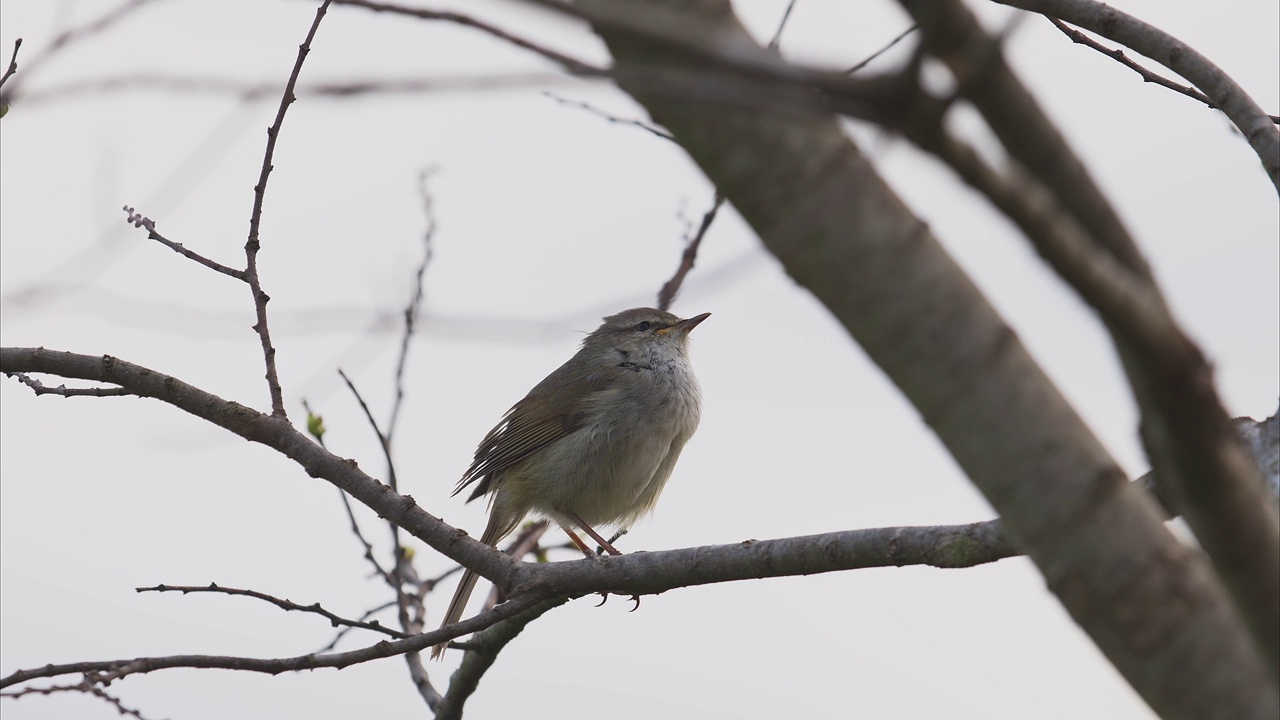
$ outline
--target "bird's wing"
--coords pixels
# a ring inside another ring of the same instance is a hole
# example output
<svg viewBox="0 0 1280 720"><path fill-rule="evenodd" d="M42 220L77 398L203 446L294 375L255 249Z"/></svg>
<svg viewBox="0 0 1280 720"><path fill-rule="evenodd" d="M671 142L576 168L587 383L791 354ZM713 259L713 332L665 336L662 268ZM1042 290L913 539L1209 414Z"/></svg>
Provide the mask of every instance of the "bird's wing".
<svg viewBox="0 0 1280 720"><path fill-rule="evenodd" d="M485 437L477 448L473 462L457 484L455 495L475 481L481 480L468 501L490 492L493 477L536 452L581 428L587 421L590 409L607 389L609 376L605 373L572 376L567 363L541 382L505 414L502 420Z"/></svg>

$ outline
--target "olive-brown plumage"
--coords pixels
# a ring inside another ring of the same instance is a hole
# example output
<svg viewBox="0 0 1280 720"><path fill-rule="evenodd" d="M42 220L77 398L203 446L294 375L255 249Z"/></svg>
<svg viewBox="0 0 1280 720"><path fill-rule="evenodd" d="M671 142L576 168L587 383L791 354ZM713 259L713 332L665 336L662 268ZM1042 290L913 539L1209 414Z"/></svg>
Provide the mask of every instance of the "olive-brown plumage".
<svg viewBox="0 0 1280 720"><path fill-rule="evenodd" d="M601 326L585 338L577 354L530 390L481 441L471 466L458 482L454 495L474 483L469 500L490 495L490 518L480 540L493 547L532 512L554 519L580 544L572 529L577 526L602 543L595 529L604 526L626 527L651 510L700 419L701 393L688 359L688 333L710 314L684 319L653 308L634 308L606 318ZM450 604L441 627L459 620L477 580L476 573L466 570ZM447 644L434 646L431 657L439 657Z"/></svg>

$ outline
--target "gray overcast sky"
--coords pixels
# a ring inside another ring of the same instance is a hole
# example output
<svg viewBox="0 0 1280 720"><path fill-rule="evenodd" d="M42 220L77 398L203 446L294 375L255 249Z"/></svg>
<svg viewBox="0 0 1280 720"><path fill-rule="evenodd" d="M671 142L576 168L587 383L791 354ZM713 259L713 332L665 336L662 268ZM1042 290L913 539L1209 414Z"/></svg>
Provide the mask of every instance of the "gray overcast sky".
<svg viewBox="0 0 1280 720"><path fill-rule="evenodd" d="M713 190L677 146L544 97L545 89L625 117L645 117L630 99L602 84L542 77L505 90L459 90L335 99L303 95L288 114L266 200L260 260L290 413L301 423L303 397L326 416L328 446L381 476L381 454L334 368L343 367L385 418L402 308L425 228L416 176L427 166L438 227L427 283L427 316L412 349L396 462L402 487L430 511L478 536L485 508L447 496L481 437L514 401L570 355L603 314L651 302L679 259L684 232L709 206ZM191 88L192 77L275 84L284 81L316 7L312 2L157 0L106 31L37 62L56 32L98 16L114 3L7 0L0 8L0 53L22 36L21 80L30 96L0 122L2 343L117 355L261 409L268 406L247 290L183 259L126 225L121 205L135 206L172 239L231 265L239 264L275 93L253 101ZM190 653L275 657L318 650L333 634L323 621L240 598L138 594L132 588L160 583L244 586L354 616L387 600L348 530L334 489L273 454L150 400L40 398L4 380L0 465L0 673L56 662ZM585 598L543 617L503 654L470 704L471 718L597 713L607 717L1150 718L1150 712L1067 617L1028 562L1018 559L970 570L886 569L688 589L645 599L639 612ZM731 208L719 217L673 311L714 314L694 335L693 359L704 389L704 417L655 513L623 540L624 550L652 550L867 527L980 521L992 513L912 410L819 304L787 278ZM1210 354L1229 412L1261 418L1274 412L1280 384L1277 199L1255 156L1222 116L1071 43L1041 18L1025 18L1009 44L1011 61L1064 131L1139 239L1180 319ZM996 214L933 162L877 129L850 123L848 130L975 278L1117 459L1134 476L1146 471L1132 400L1099 324ZM223 671L152 673L111 687L150 718L424 716L402 662L391 660L350 669L269 678ZM320 29L302 81L545 74L555 69L529 54L467 29L334 7ZM1280 112L1280 13L1274 0L1170 3L1115 3L1178 37L1222 66L1270 113ZM844 68L872 53L910 24L895 4L800 0L782 39L787 57ZM453 5L583 58L606 61L602 45L586 30L515 2ZM85 697L34 698L0 704L6 718L116 717L112 707ZM39 95L74 82L146 73L187 78L187 89ZM762 43L771 36L787 2L751 0L736 9ZM427 577L449 564L422 546L417 566ZM994 28L1009 22L1007 8L973 2ZM906 42L871 67L888 70L904 57ZM365 512L366 533L381 545L388 533ZM982 139L973 117L961 108L954 121ZM430 668L443 686L456 657ZM432 596L436 618L451 586Z"/></svg>

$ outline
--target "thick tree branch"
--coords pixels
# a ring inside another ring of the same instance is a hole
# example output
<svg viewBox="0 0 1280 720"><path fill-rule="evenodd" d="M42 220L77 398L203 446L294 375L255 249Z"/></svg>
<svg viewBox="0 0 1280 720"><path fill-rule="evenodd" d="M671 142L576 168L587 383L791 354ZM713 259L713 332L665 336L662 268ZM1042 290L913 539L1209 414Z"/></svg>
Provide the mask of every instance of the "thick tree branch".
<svg viewBox="0 0 1280 720"><path fill-rule="evenodd" d="M995 44L959 0L904 1L924 30L925 47L944 58L960 78L961 93L971 98L1001 141L1023 165L1053 146L1066 156L1052 166L1038 164L1008 182L994 180L994 170L979 171L987 180L977 181L971 172L965 179L981 189L1020 226L1044 257L1099 313L1112 336L1140 406L1146 448L1172 502L1181 509L1248 624L1273 674L1280 674L1280 514L1267 498L1257 467L1232 426L1213 385L1211 368L1195 343L1182 331L1146 269L1146 263L1122 226L1097 220L1115 216L1101 193L1084 173L1069 178L1061 176L1056 165L1080 165L1031 96L995 52L980 62L973 59ZM1097 197L1094 208L1078 205L1077 197ZM929 129L912 134L927 149ZM983 162L970 152L971 167ZM1108 229L1121 234L1110 237L1098 234Z"/></svg>
<svg viewBox="0 0 1280 720"><path fill-rule="evenodd" d="M359 471L353 463L329 454L278 419L217 398L173 378L109 357L82 356L39 349L0 348L0 371L53 373L65 377L116 383L137 394L160 399L249 439L276 449L299 462L314 476L323 477L447 555L475 567L505 590L508 600L489 611L444 629L343 654L280 659L258 659L187 656L51 666L18 672L0 681L0 688L34 678L84 672L104 672L108 680L132 673L175 667L214 667L276 673L294 669L337 667L398 654L413 653L442 640L481 630L548 600L599 592L631 595L659 593L683 586L874 567L914 565L955 568L987 563L1017 554L997 521L954 526L855 530L811 536L556 563L518 563L448 527L416 507L410 498L398 496Z"/></svg>
<svg viewBox="0 0 1280 720"><path fill-rule="evenodd" d="M463 717L464 704L476 690L480 680L493 664L506 645L517 637L527 625L549 611L565 603L567 599L557 598L540 603L517 615L498 623L476 634L467 644L467 650L459 667L450 679L449 689L442 697L439 705L435 708L437 720L458 720Z"/></svg>
<svg viewBox="0 0 1280 720"><path fill-rule="evenodd" d="M924 0L901 0L901 4L916 18L928 51L946 62L958 81L960 95L974 104L1010 154L1048 187L1099 245L1140 278L1151 279L1150 270L1135 241L1102 191L1071 147L1003 59L999 39L988 36L965 6L957 1L935 3Z"/></svg>
<svg viewBox="0 0 1280 720"><path fill-rule="evenodd" d="M596 27L616 59L615 77L675 136L795 278L826 304L908 397L1001 514L1018 545L1027 549L1064 605L1147 701L1166 717L1256 717L1276 713L1280 704L1229 601L1201 557L1168 534L1154 505L1123 480L1116 466L968 279L849 142L833 118L784 112L744 111L628 85L627 67L700 68L703 58L682 55L637 33L613 31L637 13L689 37L715 37L718 50L732 49L735 58L751 57L750 39L725 2L630 2L586 0L576 6L592 17L610 17ZM1131 274L1148 275L1140 254L1100 193L1073 198L1070 210ZM1062 144L1030 158L1032 164L1065 163L1035 174L1053 188L1075 188L1083 169ZM964 49L970 61L999 60L988 46Z"/></svg>

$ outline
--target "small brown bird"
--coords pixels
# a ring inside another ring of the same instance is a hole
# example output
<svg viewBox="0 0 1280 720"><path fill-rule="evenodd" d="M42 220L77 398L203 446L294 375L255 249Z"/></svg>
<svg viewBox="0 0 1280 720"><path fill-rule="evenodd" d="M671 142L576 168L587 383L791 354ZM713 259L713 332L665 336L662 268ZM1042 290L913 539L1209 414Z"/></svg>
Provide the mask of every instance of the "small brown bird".
<svg viewBox="0 0 1280 720"><path fill-rule="evenodd" d="M593 553L572 529L576 525L611 554L621 554L595 530L603 526L628 526L653 508L683 448L700 423L701 391L688 360L688 335L709 313L683 320L665 311L638 307L606 318L601 326L585 338L578 353L534 387L480 443L470 467L460 480L453 494L478 481L468 501L490 495L490 517L480 540L492 547L513 530L530 511L555 520L583 552ZM466 569L441 624L442 628L459 620L479 576ZM433 646L432 658L440 657L448 643Z"/></svg>

